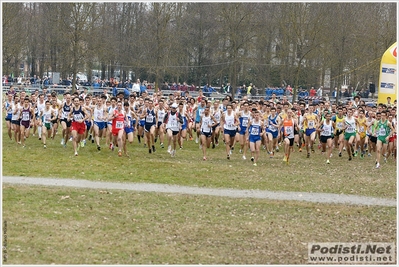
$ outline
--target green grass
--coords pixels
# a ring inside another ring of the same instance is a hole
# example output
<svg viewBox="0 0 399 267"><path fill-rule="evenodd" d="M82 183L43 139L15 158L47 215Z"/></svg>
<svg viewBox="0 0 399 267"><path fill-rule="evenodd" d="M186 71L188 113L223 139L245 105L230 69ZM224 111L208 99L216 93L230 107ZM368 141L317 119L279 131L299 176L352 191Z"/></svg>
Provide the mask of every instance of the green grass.
<svg viewBox="0 0 399 267"><path fill-rule="evenodd" d="M4 184L3 189L3 218L7 223L7 264L199 264L307 264L307 242L396 242L396 208L370 207L318 204L289 201L276 201L249 199L237 199L202 196L129 192L114 190L110 191L51 187L19 186Z"/></svg>
<svg viewBox="0 0 399 267"><path fill-rule="evenodd" d="M340 159L336 150L333 151L334 155L330 165L325 164L325 158L316 147L316 152L307 160L305 152L300 153L296 151L292 155L288 166L282 162L283 152L276 153L275 158L270 159L265 151L261 150L261 155L257 167L252 166L249 154L246 161L242 160L241 156L238 152L240 146L237 145L230 161L226 159L225 149L222 144L214 149L208 149L208 161L202 161L202 153L194 141L184 142L184 149L178 150L175 158L171 158L165 149L159 148L159 140L157 144L157 150L155 154L149 154L147 149L135 139L133 144L127 146L131 158L123 157L119 158L116 151L112 152L104 146L105 140L102 140L103 148L100 152L96 150L96 146L90 143L84 148L79 151L79 156L74 158L72 145L69 141L67 148L63 148L60 144L60 132L54 140L47 140L48 149L43 149L41 142L35 137L31 136L26 142L27 146L24 148L9 139L3 127L3 175L13 176L54 177L109 181L161 183L203 187L292 191L320 192L344 194L351 194L390 198L396 198L396 163L391 157L387 164L382 163L382 169L374 169L374 156L361 159L357 157L349 163L347 153Z"/></svg>

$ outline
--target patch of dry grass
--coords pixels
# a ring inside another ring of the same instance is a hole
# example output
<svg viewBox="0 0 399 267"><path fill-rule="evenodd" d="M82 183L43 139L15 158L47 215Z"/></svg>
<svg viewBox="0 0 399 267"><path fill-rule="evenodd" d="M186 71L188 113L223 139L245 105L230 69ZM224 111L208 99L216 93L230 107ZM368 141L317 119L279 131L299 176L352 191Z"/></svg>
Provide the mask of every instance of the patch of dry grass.
<svg viewBox="0 0 399 267"><path fill-rule="evenodd" d="M276 201L249 199L237 199L201 196L113 191L109 192L97 190L65 188L53 188L3 185L3 220L7 221L8 246L7 246L8 264L208 264L307 264L307 242L396 242L396 208L391 208L317 204L289 201Z"/></svg>

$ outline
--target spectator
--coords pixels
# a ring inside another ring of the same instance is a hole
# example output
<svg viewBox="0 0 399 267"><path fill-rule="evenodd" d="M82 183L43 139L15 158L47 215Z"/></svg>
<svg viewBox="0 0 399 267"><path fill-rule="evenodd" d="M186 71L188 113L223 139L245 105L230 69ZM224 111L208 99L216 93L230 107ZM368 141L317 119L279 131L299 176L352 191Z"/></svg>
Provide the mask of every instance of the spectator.
<svg viewBox="0 0 399 267"><path fill-rule="evenodd" d="M317 91L317 95L318 97L322 97L323 95L323 86L320 86Z"/></svg>
<svg viewBox="0 0 399 267"><path fill-rule="evenodd" d="M117 87L114 82L112 90L112 94L115 98L116 97L118 93Z"/></svg>
<svg viewBox="0 0 399 267"><path fill-rule="evenodd" d="M313 97L316 96L316 90L313 88L315 87L311 87L310 91L309 92L309 96Z"/></svg>
<svg viewBox="0 0 399 267"><path fill-rule="evenodd" d="M192 91L196 91L196 86L193 84L191 85L189 90Z"/></svg>
<svg viewBox="0 0 399 267"><path fill-rule="evenodd" d="M140 95L141 95L145 92L147 92L147 88L145 84L143 83L144 84L140 85Z"/></svg>
<svg viewBox="0 0 399 267"><path fill-rule="evenodd" d="M132 88L132 92L136 94L138 96L140 92L140 88L141 82L140 84L140 79L138 79L137 78L136 83L133 84Z"/></svg>
<svg viewBox="0 0 399 267"><path fill-rule="evenodd" d="M251 94L252 89L253 85L251 82L250 84L247 88L247 95L250 96Z"/></svg>

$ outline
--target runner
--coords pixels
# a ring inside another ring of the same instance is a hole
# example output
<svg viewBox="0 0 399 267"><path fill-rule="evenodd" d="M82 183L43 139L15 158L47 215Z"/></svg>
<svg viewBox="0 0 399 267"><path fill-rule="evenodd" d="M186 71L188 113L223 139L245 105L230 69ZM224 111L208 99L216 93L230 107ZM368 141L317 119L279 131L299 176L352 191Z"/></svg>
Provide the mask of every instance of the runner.
<svg viewBox="0 0 399 267"><path fill-rule="evenodd" d="M157 125L157 116L154 109L153 102L152 100L148 100L148 108L146 108L144 112L141 116L140 118L144 118L145 119L145 123L144 127L146 139L149 151L149 153L152 153L156 151L155 146L155 141L154 143L155 138L154 133L155 135L155 129Z"/></svg>
<svg viewBox="0 0 399 267"><path fill-rule="evenodd" d="M338 148L339 152L339 157L342 157L342 152L344 145L344 137L345 121L345 117L343 111L343 109L340 105L338 108L338 115L337 113L333 120L336 126L335 131L334 137L335 147Z"/></svg>
<svg viewBox="0 0 399 267"><path fill-rule="evenodd" d="M97 100L97 104L95 106L93 110L93 118L94 122L93 124L94 138L97 146L97 150L100 151L101 149L100 143L100 139L103 135L104 130L106 130L106 123L108 115L107 113L107 109L104 104L104 101L106 101L106 97L105 95L101 95L101 97Z"/></svg>
<svg viewBox="0 0 399 267"><path fill-rule="evenodd" d="M44 109L45 107L45 103L44 94L40 94L39 97L39 98L36 104L37 112L35 115L36 115L34 119L36 126L37 124L38 134L38 139L41 140L42 134L42 126L41 126L38 124L40 120L40 115Z"/></svg>
<svg viewBox="0 0 399 267"><path fill-rule="evenodd" d="M106 125L107 125L106 134L106 145L110 144L109 145L109 149L113 150L114 149L112 129L112 120L109 120L108 118ZM110 101L111 105L107 107L107 114L112 115L117 106L117 98L112 96Z"/></svg>
<svg viewBox="0 0 399 267"><path fill-rule="evenodd" d="M381 154L385 154L387 150L387 147L390 136L391 137L396 133L390 122L387 119L387 112L384 110L380 112L381 116L381 119L377 121L377 125L374 130L373 133L377 133L377 142L376 146L377 150L376 157L376 164L375 168L380 168L380 162ZM386 163L386 158L384 155L384 160Z"/></svg>
<svg viewBox="0 0 399 267"><path fill-rule="evenodd" d="M249 123L252 118L251 119L251 114L249 110L249 105L248 101L243 103L243 108L237 115L240 123L239 128L240 129L239 134L240 149L240 153L244 153L242 157L245 161L246 157L246 153L248 148L249 143L248 140L248 133L247 128Z"/></svg>
<svg viewBox="0 0 399 267"><path fill-rule="evenodd" d="M155 135L155 144L157 140L158 135L159 136L160 142L160 147L163 148L164 148L164 139L165 131L163 121L164 121L164 117L167 111L166 110L164 104L164 102L161 98L158 102L158 107L157 105L156 111L158 119L158 124L156 128Z"/></svg>
<svg viewBox="0 0 399 267"><path fill-rule="evenodd" d="M187 136L187 126L188 122L187 115L186 107L183 102L180 102L178 106L178 112L181 116L183 121L180 124L180 130L178 136L178 143L181 150L183 147L183 143Z"/></svg>
<svg viewBox="0 0 399 267"><path fill-rule="evenodd" d="M220 122L222 115L222 110L219 106L219 100L216 100L210 110L212 116L216 119L217 123L212 127L212 138L211 143L212 141L212 149L219 145L220 127Z"/></svg>
<svg viewBox="0 0 399 267"><path fill-rule="evenodd" d="M124 128L123 145L124 153L128 158L129 156L127 152L127 144L126 139L131 144L133 143L134 137L134 132L137 127L138 117L130 106L128 102L124 102L124 109L126 116L126 123Z"/></svg>
<svg viewBox="0 0 399 267"><path fill-rule="evenodd" d="M356 143L355 156L357 156L359 149L361 153L360 156L362 158L364 158L365 152L365 146L367 126L367 122L365 117L364 110L359 108L358 113L357 124L356 139Z"/></svg>
<svg viewBox="0 0 399 267"><path fill-rule="evenodd" d="M248 136L248 138L251 154L251 162L252 160L254 166L257 166L257 162L259 157L261 142L261 136L263 129L263 123L260 119L260 112L257 110L253 112L253 117L249 122L248 127L246 130L246 136Z"/></svg>
<svg viewBox="0 0 399 267"><path fill-rule="evenodd" d="M10 139L11 141L12 139L12 129L11 124L12 112L13 98L13 94L5 94L7 95L7 99L5 101L3 105L3 111L6 112L6 116L5 119L7 128L7 132Z"/></svg>
<svg viewBox="0 0 399 267"><path fill-rule="evenodd" d="M20 126L21 138L22 146L25 147L25 139L29 137L30 129L30 128L33 123L34 112L32 107L31 107L29 98L25 97L23 106L22 106L20 114Z"/></svg>
<svg viewBox="0 0 399 267"><path fill-rule="evenodd" d="M41 111L39 118L39 124L42 128L42 139L43 147L47 149L46 142L47 137L51 137L52 128L51 122L57 116L54 114L54 110L51 107L50 101L48 100L46 101L45 102L45 106L44 110Z"/></svg>
<svg viewBox="0 0 399 267"><path fill-rule="evenodd" d="M122 148L124 147L123 138L124 132L124 127L126 124L126 115L122 107L122 102L118 101L116 105L116 108L111 112L113 113L109 114L108 121L112 121L112 131L111 131L113 138L113 143L117 144L119 150L118 151L118 156L121 157L122 155ZM112 147L113 151L114 147Z"/></svg>
<svg viewBox="0 0 399 267"><path fill-rule="evenodd" d="M58 104L59 102L55 100L51 100L50 102L51 104L51 108L54 115L53 119L51 121L51 131L50 138L54 140L55 136L57 133L59 122L59 109L62 105L62 101L61 104Z"/></svg>
<svg viewBox="0 0 399 267"><path fill-rule="evenodd" d="M81 145L83 148L86 144L87 137L90 142L92 139L92 143L94 143L94 140L91 133L93 131L92 127L93 123L92 121L93 117L93 111L94 105L93 107L91 103L91 99L90 95L87 95L84 99L84 105L83 105L85 108L87 113L87 118L85 121L86 129L83 140L81 141ZM90 137L89 135L90 132Z"/></svg>
<svg viewBox="0 0 399 267"><path fill-rule="evenodd" d="M64 94L65 103L60 107L59 113L60 123L62 127L62 136L61 143L65 148L67 143L69 139L71 123L71 120L68 119L71 112L72 106L71 96L69 92L65 93Z"/></svg>
<svg viewBox="0 0 399 267"><path fill-rule="evenodd" d="M22 109L22 105L20 103L19 97L16 93L14 96L14 102L12 106L12 111L11 124L14 134L14 138L17 144L21 144L21 140L20 123L20 117Z"/></svg>
<svg viewBox="0 0 399 267"><path fill-rule="evenodd" d="M201 139L203 156L203 160L205 161L207 160L206 151L207 148L210 148L210 146L212 135L212 129L217 123L216 119L210 113L210 107L206 106L204 110L204 112L200 119L201 129Z"/></svg>
<svg viewBox="0 0 399 267"><path fill-rule="evenodd" d="M313 147L315 141L316 133L316 128L318 127L318 123L317 116L314 112L314 106L315 105L311 104L308 109L308 113L305 113L303 123L304 128L305 132L305 142L307 153L307 158L311 157L310 156L310 150L314 153L315 151Z"/></svg>
<svg viewBox="0 0 399 267"><path fill-rule="evenodd" d="M207 102L205 98L203 97L199 100L200 102L200 104L193 109L193 114L195 114L195 128L197 136L195 142L197 143L199 142L200 132L200 119L202 115L207 104ZM201 143L200 146L201 148Z"/></svg>
<svg viewBox="0 0 399 267"><path fill-rule="evenodd" d="M320 140L322 147L322 151L324 151L327 160L326 163L331 164L329 160L332 154L332 150L334 133L335 124L334 123L331 119L331 114L326 112L325 116L325 120L322 121L322 124L319 129L316 130L320 133ZM326 148L327 145L327 150Z"/></svg>
<svg viewBox="0 0 399 267"><path fill-rule="evenodd" d="M353 146L353 141L355 140L356 134L357 121L356 120L353 116L353 111L350 107L347 111L347 115L345 119L345 123L344 130L345 128L344 139L345 145L347 152L349 156L349 161L353 160L352 159L352 156L355 156Z"/></svg>
<svg viewBox="0 0 399 267"><path fill-rule="evenodd" d="M169 111L165 114L163 124L165 124L166 132L168 140L168 148L167 152L170 153L171 157L175 157L177 143L178 135L180 129L180 125L183 124L183 119L181 115L177 110L178 105L174 102L170 107L170 111Z"/></svg>
<svg viewBox="0 0 399 267"><path fill-rule="evenodd" d="M239 121L234 111L233 110L233 105L231 104L227 104L227 108L226 112L223 113L221 121L221 128L223 129L224 133L225 146L226 146L227 159L230 159L230 157L232 153L232 148L234 145L234 140L237 132L237 128L239 125Z"/></svg>
<svg viewBox="0 0 399 267"><path fill-rule="evenodd" d="M71 109L71 111L68 116L68 120L71 121L71 133L73 138L72 143L73 141L74 155L78 157L79 144L81 140L83 140L84 135L86 128L85 122L84 122L87 118L88 113L87 112L85 108L80 104L80 100L78 96L75 96L73 100L73 106Z"/></svg>
<svg viewBox="0 0 399 267"><path fill-rule="evenodd" d="M294 129L296 128L298 129L297 121L293 118L294 110L290 109L288 109L287 113L287 117L282 121L281 125L283 126L284 140L284 149L285 155L283 161L289 164L289 159L292 146L293 148L294 140Z"/></svg>
<svg viewBox="0 0 399 267"><path fill-rule="evenodd" d="M274 157L274 149L279 146L277 144L279 136L280 130L279 132L279 127L281 124L280 116L276 113L276 109L277 108L273 107L270 109L271 113L267 118L267 122L266 123L267 127L266 131L268 139L268 154L269 152L271 158Z"/></svg>

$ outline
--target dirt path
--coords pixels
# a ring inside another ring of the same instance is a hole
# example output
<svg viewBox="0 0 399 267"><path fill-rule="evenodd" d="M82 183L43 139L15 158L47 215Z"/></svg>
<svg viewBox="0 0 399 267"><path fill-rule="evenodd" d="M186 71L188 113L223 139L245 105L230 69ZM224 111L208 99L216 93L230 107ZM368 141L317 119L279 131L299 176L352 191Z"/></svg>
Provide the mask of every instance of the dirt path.
<svg viewBox="0 0 399 267"><path fill-rule="evenodd" d="M159 184L141 183L125 183L103 182L83 180L48 178L16 177L4 176L2 178L3 183L14 184L36 185L49 186L61 186L81 188L117 190L126 190L148 192L173 193L180 194L203 195L238 198L252 198L276 200L286 200L303 201L319 203L328 203L354 205L377 206L381 206L396 207L397 201L393 199L388 199L362 196L324 193L293 192L279 191L251 190L226 189L216 188L204 188L184 186Z"/></svg>

